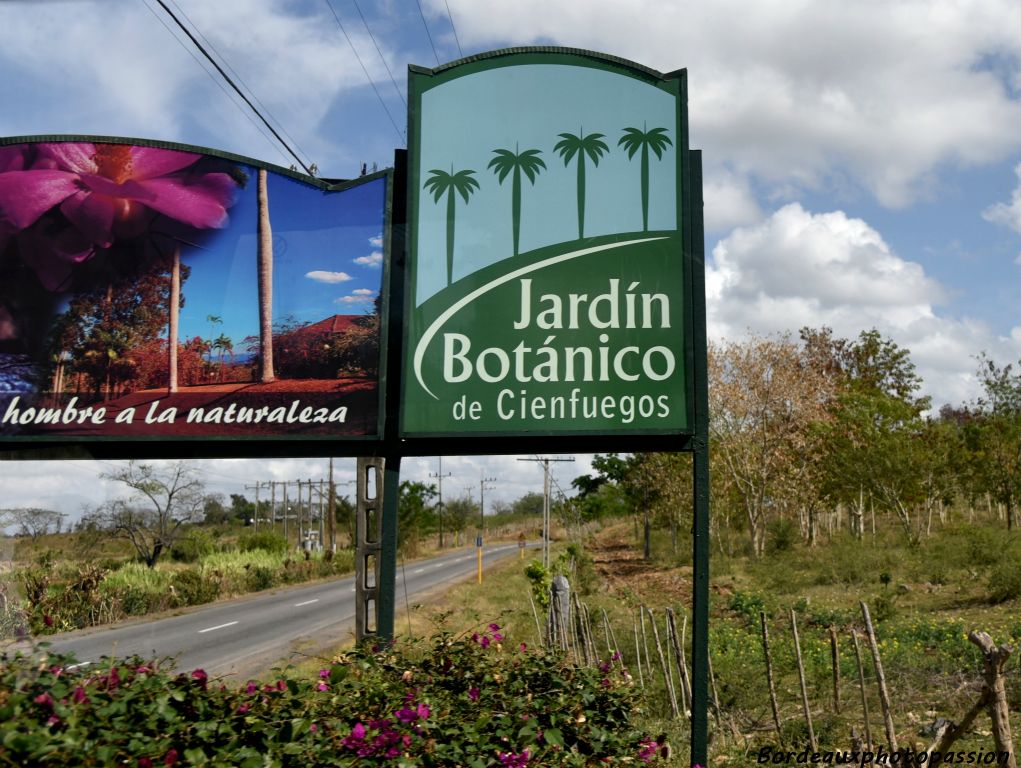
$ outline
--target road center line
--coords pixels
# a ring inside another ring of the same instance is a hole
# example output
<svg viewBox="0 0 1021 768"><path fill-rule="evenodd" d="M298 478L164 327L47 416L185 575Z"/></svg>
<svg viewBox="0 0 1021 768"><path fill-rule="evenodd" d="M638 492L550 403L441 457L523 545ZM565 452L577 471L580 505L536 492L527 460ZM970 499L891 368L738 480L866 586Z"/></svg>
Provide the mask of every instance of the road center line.
<svg viewBox="0 0 1021 768"><path fill-rule="evenodd" d="M312 599L294 604L293 608L294 607L299 607L315 603L319 601L317 597L316 599Z"/></svg>
<svg viewBox="0 0 1021 768"><path fill-rule="evenodd" d="M92 664L94 662L88 661L81 662L71 665L66 668L68 671L72 670Z"/></svg>
<svg viewBox="0 0 1021 768"><path fill-rule="evenodd" d="M232 626L238 624L238 621L231 622L204 629L197 632L200 634L205 633Z"/></svg>
<svg viewBox="0 0 1021 768"><path fill-rule="evenodd" d="M425 568L419 568L414 570L413 569L413 574L417 574L421 573L425 571Z"/></svg>

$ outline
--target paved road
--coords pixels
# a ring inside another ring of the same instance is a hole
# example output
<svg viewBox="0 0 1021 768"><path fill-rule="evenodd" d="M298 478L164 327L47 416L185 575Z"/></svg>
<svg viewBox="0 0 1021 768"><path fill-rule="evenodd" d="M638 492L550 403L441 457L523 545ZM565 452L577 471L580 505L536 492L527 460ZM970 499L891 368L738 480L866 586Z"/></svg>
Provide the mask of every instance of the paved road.
<svg viewBox="0 0 1021 768"><path fill-rule="evenodd" d="M146 658L175 657L178 670L201 668L213 675L254 675L297 651L310 653L352 637L354 630L355 602L354 577L339 580L257 594L233 601L213 604L167 618L123 624L109 628L56 635L46 638L56 652L73 652L81 664L97 663L102 656L126 657L136 654ZM409 598L445 584L473 577L476 571L476 550L472 548L398 567L396 593L398 607L404 604L405 587ZM517 544L485 547L485 564L489 564L518 550Z"/></svg>

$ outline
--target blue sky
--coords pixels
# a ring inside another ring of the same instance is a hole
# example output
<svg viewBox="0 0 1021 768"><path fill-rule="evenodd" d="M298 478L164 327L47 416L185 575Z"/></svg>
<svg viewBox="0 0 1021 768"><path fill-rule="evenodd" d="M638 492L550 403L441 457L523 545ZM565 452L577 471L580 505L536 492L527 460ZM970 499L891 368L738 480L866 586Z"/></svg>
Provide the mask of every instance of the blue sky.
<svg viewBox="0 0 1021 768"><path fill-rule="evenodd" d="M361 60L360 64L325 0L175 0L190 19L324 177L351 178L365 165L387 166L404 140L407 65L431 66L478 52L516 45L559 45L604 51L665 71L688 68L691 146L704 150L709 331L715 341L829 325L843 337L874 327L907 348L936 403L964 403L977 396L975 356L984 351L1002 363L1021 360L1021 34L1021 6L1014 0L965 4L942 0L866 0L854 3L723 0L712 3L642 0L422 0L425 24L415 2L331 0ZM160 21L168 21L153 0L77 0L33 2L5 1L0 6L5 41L0 56L0 135L83 133L159 138L211 147L286 165L293 162L224 91ZM542 474L510 461L493 498L535 488ZM409 462L410 479L423 479L436 468ZM463 460L465 484L487 470ZM572 476L585 469L581 465L563 465Z"/></svg>
<svg viewBox="0 0 1021 768"><path fill-rule="evenodd" d="M329 192L270 172L267 186L274 245L274 322L292 321L302 324L319 321L335 314L363 314L371 311L382 282L382 234L385 204L385 181L377 179L343 191ZM230 210L228 224L197 249L183 253L182 259L192 270L183 287L185 304L180 317L182 338L228 336L240 354L244 337L258 335L258 314L256 256L256 198L255 169L248 168L250 181L241 191ZM209 315L221 318L221 323L210 322Z"/></svg>

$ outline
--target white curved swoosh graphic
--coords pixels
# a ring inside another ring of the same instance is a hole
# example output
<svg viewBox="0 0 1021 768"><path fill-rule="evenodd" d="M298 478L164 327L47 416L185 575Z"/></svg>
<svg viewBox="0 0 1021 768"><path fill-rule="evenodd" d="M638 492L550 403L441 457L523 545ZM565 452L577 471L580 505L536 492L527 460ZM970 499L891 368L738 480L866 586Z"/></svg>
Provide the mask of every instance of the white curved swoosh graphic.
<svg viewBox="0 0 1021 768"><path fill-rule="evenodd" d="M555 264L594 253L668 238L664 236L659 236L606 244L564 253L514 270L474 290L446 309L429 327L420 339L416 347L413 363L415 376L422 388L435 399L440 400L424 383L421 370L426 349L439 329L454 315L464 307L493 289L519 277Z"/></svg>

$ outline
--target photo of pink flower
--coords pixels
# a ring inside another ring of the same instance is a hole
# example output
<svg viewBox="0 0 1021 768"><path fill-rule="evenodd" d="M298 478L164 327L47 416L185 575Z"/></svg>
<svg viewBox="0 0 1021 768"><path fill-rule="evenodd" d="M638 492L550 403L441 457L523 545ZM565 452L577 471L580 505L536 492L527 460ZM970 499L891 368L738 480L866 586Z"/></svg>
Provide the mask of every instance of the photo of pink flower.
<svg viewBox="0 0 1021 768"><path fill-rule="evenodd" d="M203 156L193 153L142 146L80 142L62 142L0 148L0 234L24 236L26 246L19 250L49 291L64 288L73 267L119 241L145 235L159 216L198 230L224 227L238 184L229 174L217 171L205 172L195 168Z"/></svg>

